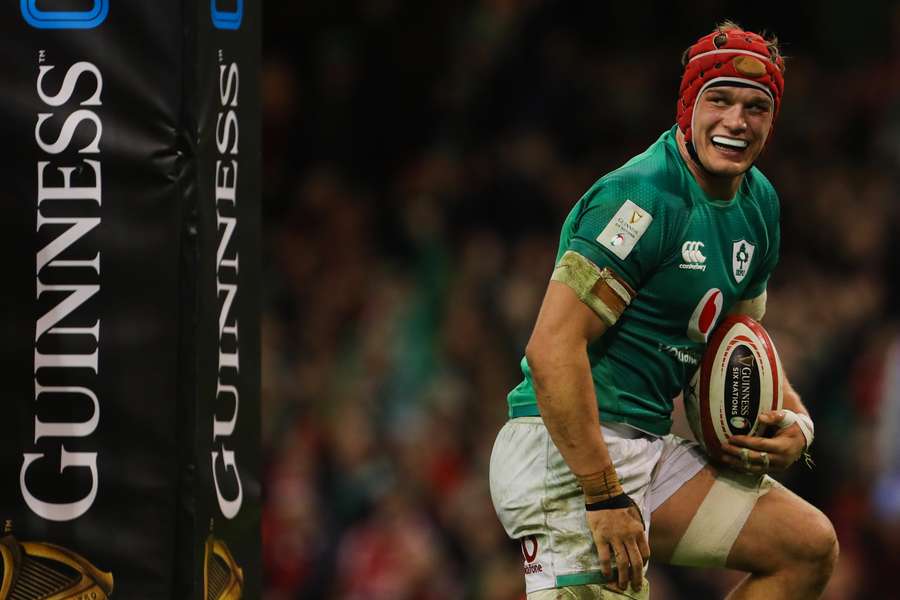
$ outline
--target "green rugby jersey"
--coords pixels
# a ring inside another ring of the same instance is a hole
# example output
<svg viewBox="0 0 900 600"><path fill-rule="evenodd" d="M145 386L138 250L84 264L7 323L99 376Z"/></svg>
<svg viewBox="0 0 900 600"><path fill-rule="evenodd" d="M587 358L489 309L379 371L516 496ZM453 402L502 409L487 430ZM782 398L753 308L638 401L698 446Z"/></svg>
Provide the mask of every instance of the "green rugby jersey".
<svg viewBox="0 0 900 600"><path fill-rule="evenodd" d="M638 293L616 323L587 348L601 421L626 423L659 436L670 432L672 401L685 386L698 365L709 333L738 300L760 296L778 259L780 238L778 198L771 184L755 166L746 173L735 197L728 202L710 198L699 186L678 151L675 126L642 153L596 182L571 210L562 228L557 263L567 250L577 252L601 268L610 267ZM508 394L509 417L539 415L530 369L525 358L520 362L525 379Z"/></svg>

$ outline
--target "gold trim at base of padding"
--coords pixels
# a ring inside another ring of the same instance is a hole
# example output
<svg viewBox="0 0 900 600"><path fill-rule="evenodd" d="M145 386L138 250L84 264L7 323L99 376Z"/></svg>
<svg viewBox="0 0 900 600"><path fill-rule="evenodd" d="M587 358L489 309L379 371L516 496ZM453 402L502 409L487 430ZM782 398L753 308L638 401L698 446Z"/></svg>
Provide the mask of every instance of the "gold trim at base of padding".
<svg viewBox="0 0 900 600"><path fill-rule="evenodd" d="M203 600L241 600L244 584L244 577L243 570L238 566L224 541L210 535L207 539L205 545L203 589Z"/></svg>
<svg viewBox="0 0 900 600"><path fill-rule="evenodd" d="M0 538L0 556L3 562L3 576L0 585L0 600L30 600L37 598L44 600L107 600L113 591L114 579L111 573L101 571L84 558L68 549L49 543L19 542L10 534Z"/></svg>

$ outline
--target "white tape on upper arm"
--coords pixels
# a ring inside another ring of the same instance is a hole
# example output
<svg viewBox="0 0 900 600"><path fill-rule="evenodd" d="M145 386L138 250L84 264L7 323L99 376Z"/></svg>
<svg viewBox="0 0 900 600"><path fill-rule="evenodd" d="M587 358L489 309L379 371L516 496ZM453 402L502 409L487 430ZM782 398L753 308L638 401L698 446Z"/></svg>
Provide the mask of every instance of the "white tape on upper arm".
<svg viewBox="0 0 900 600"><path fill-rule="evenodd" d="M767 291L764 290L760 295L754 298L741 300L734 305L730 312L732 314L741 314L749 316L757 321L761 321L766 311Z"/></svg>

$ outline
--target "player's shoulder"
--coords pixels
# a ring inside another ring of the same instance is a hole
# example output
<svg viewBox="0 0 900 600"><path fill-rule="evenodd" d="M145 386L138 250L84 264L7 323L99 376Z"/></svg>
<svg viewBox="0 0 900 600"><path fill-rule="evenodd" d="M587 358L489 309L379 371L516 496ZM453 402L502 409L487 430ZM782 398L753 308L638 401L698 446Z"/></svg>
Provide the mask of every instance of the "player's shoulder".
<svg viewBox="0 0 900 600"><path fill-rule="evenodd" d="M620 205L623 201L628 200L651 213L678 211L687 208L687 194L683 193L683 186L676 148L669 138L673 135L671 131L667 131L649 148L626 163L597 180L584 196L584 208L612 204Z"/></svg>

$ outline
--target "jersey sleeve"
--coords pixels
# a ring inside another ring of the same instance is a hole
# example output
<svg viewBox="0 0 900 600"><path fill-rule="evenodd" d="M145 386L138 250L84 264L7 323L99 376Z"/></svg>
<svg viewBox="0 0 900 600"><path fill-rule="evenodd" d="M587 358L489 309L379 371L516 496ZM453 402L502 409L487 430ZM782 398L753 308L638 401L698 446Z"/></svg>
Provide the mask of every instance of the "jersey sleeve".
<svg viewBox="0 0 900 600"><path fill-rule="evenodd" d="M764 257L740 299L751 299L760 296L767 288L768 282L778 262L780 254L780 205L774 190L770 190L771 198L771 208L766 218L766 229L768 236Z"/></svg>
<svg viewBox="0 0 900 600"><path fill-rule="evenodd" d="M614 180L608 181L600 180L582 199L580 212L572 224L572 229L567 250L574 251L588 259L601 269L607 267L623 278L628 285L637 291L655 269L663 262L672 249L667 247L665 231L671 224L670 212L661 200L661 194L649 186Z"/></svg>

